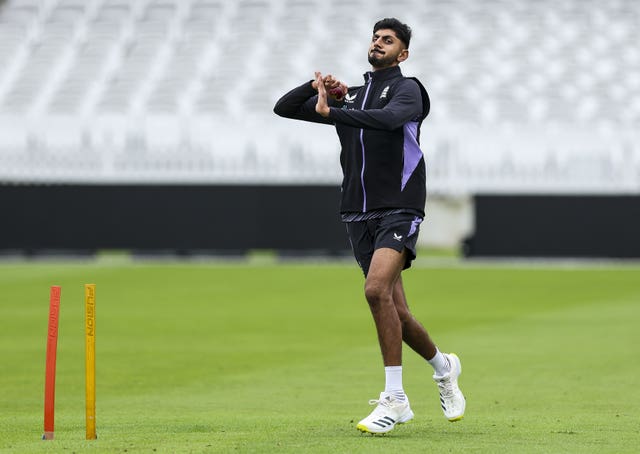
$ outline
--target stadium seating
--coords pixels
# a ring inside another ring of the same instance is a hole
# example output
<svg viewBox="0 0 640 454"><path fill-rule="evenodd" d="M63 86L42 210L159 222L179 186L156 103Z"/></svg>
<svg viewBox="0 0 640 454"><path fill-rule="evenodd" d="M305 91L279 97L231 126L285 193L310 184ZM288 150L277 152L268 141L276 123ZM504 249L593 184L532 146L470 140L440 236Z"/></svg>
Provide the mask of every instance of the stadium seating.
<svg viewBox="0 0 640 454"><path fill-rule="evenodd" d="M367 68L365 53L373 22L382 17L394 15L414 26L411 57L404 65L404 72L418 76L427 85L432 99L432 113L423 129L423 144L429 158L430 190L441 193L557 191L566 192L640 192L640 3L634 0L483 0L395 0L392 4L379 0L237 0L5 0L0 9L0 181L45 181L310 182L333 183L339 180L336 137L323 126L297 124L276 117L270 112L276 99L287 90L311 78L314 70L332 73L355 86Z"/></svg>

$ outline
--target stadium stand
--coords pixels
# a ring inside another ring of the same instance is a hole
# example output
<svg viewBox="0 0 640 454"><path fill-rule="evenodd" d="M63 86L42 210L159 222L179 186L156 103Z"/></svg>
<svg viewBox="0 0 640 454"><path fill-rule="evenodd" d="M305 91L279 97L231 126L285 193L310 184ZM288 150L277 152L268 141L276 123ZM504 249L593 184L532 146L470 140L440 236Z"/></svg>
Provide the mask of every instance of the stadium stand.
<svg viewBox="0 0 640 454"><path fill-rule="evenodd" d="M339 181L336 138L318 125L294 125L271 114L273 103L284 91L309 79L315 70L332 73L351 84L359 84L366 65L365 52L373 22L381 17L396 16L413 26L412 54L403 71L421 78L432 95L432 114L423 128L423 144L428 156L430 192L444 194L499 192L639 193L640 185L640 3L635 0L487 0L480 2L469 0L335 0L320 3L314 0L7 0L0 5L0 182L62 182L333 183Z"/></svg>

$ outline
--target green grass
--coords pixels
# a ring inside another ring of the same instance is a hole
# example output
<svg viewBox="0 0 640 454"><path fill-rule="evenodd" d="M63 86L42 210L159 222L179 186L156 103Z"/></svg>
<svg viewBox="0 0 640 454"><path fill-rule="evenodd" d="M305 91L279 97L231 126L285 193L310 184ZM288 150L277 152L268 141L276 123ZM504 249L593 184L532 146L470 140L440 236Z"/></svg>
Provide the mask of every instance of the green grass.
<svg viewBox="0 0 640 454"><path fill-rule="evenodd" d="M416 267L405 274L405 284L412 309L444 351L457 351L463 362L462 388L469 400L464 421L452 425L442 416L430 367L406 349L404 383L417 419L382 437L360 435L354 425L371 410L366 401L378 395L384 379L375 333L362 292L362 277L354 265L196 264L180 263L146 264L105 260L85 263L55 262L0 264L0 452L234 452L331 453L448 452L614 453L637 452L640 441L640 267L580 267L509 266ZM97 283L97 441L84 441L84 384L83 283ZM42 441L44 373L49 285L63 286L58 354L55 441Z"/></svg>

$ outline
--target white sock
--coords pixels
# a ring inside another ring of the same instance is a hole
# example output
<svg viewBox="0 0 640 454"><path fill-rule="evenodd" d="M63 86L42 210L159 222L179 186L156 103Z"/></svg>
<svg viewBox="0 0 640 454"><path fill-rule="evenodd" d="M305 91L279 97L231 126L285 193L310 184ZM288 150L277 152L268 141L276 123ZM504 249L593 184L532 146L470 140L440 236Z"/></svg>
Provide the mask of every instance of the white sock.
<svg viewBox="0 0 640 454"><path fill-rule="evenodd" d="M445 376L450 372L451 368L450 364L447 358L436 348L436 353L434 357L428 361L434 369L436 376L441 377Z"/></svg>
<svg viewBox="0 0 640 454"><path fill-rule="evenodd" d="M405 400L406 396L403 389L402 378L402 366L385 366L385 392L392 394L396 399L401 400Z"/></svg>

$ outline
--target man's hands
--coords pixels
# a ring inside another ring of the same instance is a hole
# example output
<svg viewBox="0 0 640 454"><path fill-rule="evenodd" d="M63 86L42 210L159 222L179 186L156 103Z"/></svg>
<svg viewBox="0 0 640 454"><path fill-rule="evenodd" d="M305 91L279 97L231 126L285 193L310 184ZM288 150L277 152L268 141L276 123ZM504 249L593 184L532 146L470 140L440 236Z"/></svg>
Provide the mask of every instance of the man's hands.
<svg viewBox="0 0 640 454"><path fill-rule="evenodd" d="M315 109L317 113L318 113L324 117L328 117L330 110L327 100L327 92L323 78L321 72L315 72L316 79L315 81L316 87L318 91L318 97Z"/></svg>
<svg viewBox="0 0 640 454"><path fill-rule="evenodd" d="M315 72L315 79L312 83L312 87L318 91L318 99L315 111L324 117L328 117L330 110L328 104L327 97L329 96L337 100L341 100L347 92L348 87L343 83L335 78L331 75L324 76L324 78L320 72Z"/></svg>

